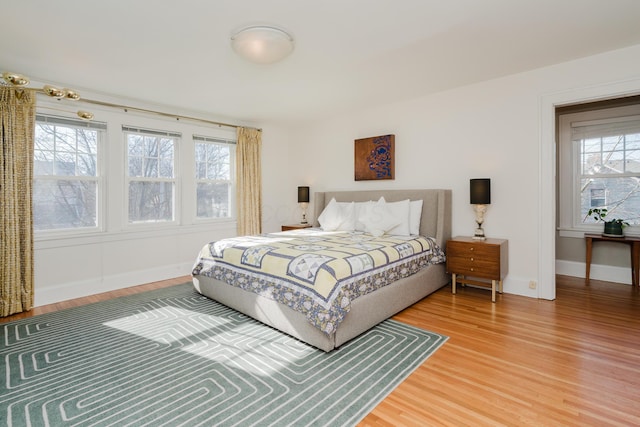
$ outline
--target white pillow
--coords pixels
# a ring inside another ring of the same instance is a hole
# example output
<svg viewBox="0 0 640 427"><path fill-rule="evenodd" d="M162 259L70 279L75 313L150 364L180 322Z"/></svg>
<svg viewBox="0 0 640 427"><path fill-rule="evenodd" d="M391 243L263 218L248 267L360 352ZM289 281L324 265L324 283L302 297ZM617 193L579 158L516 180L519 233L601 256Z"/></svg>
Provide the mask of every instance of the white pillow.
<svg viewBox="0 0 640 427"><path fill-rule="evenodd" d="M318 221L322 229L326 231L353 231L355 222L354 209L354 203L337 202L334 197L319 216Z"/></svg>
<svg viewBox="0 0 640 427"><path fill-rule="evenodd" d="M368 206L366 215L361 216L360 220L361 220L365 227L365 231L377 237L381 236L398 225L400 221L393 213L383 198L374 203L373 202Z"/></svg>
<svg viewBox="0 0 640 427"><path fill-rule="evenodd" d="M355 220L354 227L355 231L366 231L366 226L364 222L369 213L370 209L373 204L372 200L365 202L355 202L355 208L354 212Z"/></svg>
<svg viewBox="0 0 640 427"><path fill-rule="evenodd" d="M420 223L422 211L423 204L423 200L410 201L409 224L409 230L411 235L420 235Z"/></svg>
<svg viewBox="0 0 640 427"><path fill-rule="evenodd" d="M394 235L409 236L410 234L409 220L410 208L410 201L408 198L407 200L395 202L387 202L386 205L393 217L397 219L398 224L394 227L386 232L387 234Z"/></svg>

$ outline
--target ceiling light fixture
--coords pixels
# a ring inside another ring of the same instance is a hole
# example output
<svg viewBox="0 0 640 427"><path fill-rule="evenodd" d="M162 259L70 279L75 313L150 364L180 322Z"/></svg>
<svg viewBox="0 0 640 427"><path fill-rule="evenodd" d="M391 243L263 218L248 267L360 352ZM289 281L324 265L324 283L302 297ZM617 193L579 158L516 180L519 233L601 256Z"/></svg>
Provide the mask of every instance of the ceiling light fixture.
<svg viewBox="0 0 640 427"><path fill-rule="evenodd" d="M252 62L260 64L270 64L282 60L292 52L294 47L294 40L292 36L284 30L276 27L265 25L258 25L246 27L233 33L231 37L231 44L234 51L244 58Z"/></svg>
<svg viewBox="0 0 640 427"><path fill-rule="evenodd" d="M29 78L20 74L8 72L4 72L2 75L2 79L1 83L6 86L10 86L25 90L29 90L42 93L50 97L58 99L64 99L74 101L80 100L80 95L76 92L70 89L65 88L61 89L50 85L45 85L41 88L26 88L30 81ZM77 112L78 117L86 120L90 120L93 118L93 114L83 110Z"/></svg>

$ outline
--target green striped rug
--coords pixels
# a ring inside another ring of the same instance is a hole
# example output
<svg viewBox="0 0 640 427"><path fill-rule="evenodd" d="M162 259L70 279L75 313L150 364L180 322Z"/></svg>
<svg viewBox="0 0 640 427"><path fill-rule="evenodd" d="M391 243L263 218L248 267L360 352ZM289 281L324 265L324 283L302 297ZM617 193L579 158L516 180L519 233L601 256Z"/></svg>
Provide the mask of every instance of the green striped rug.
<svg viewBox="0 0 640 427"><path fill-rule="evenodd" d="M190 283L42 315L1 325L2 382L0 386L0 425L17 426L106 425L131 426L263 425L338 426L356 424L417 367L446 341L446 337L388 319L368 332L330 353L315 349L196 293Z"/></svg>

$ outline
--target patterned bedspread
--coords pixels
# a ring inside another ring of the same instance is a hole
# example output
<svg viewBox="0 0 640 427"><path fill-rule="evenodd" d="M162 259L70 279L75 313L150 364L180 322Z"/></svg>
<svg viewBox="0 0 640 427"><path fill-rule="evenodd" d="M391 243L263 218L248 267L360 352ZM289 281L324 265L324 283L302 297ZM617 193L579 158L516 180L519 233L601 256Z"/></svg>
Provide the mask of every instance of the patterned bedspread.
<svg viewBox="0 0 640 427"><path fill-rule="evenodd" d="M211 277L231 285L268 297L304 314L313 325L328 334L334 331L350 310L351 301L401 278L409 276L430 264L445 262L445 254L433 239L420 236L388 236L377 237L361 232L326 232L319 229L302 229L279 233L231 238L209 243L202 248L191 274Z"/></svg>

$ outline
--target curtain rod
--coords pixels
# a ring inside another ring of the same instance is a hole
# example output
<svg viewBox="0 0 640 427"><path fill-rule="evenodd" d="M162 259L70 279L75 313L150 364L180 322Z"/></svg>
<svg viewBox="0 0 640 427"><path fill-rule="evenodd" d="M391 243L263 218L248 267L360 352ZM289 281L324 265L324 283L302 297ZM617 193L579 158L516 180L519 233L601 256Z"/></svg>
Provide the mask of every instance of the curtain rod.
<svg viewBox="0 0 640 427"><path fill-rule="evenodd" d="M115 108L120 108L125 110L126 113L129 110L160 115L160 116L169 117L177 119L184 119L201 122L214 125L235 128L243 127L241 126L232 124L187 116L162 112L148 109L123 105L100 101L82 98L79 100L91 104ZM252 128L261 131L263 129Z"/></svg>
<svg viewBox="0 0 640 427"><path fill-rule="evenodd" d="M122 109L126 112L130 110L140 112L154 114L166 117L174 118L178 120L183 119L221 126L235 128L244 127L238 125L222 122L215 121L176 114L167 113L144 108L134 107L118 104L84 98L80 98L79 101L91 104L113 108ZM33 88L21 87L15 89L28 90L47 95L45 91L41 88ZM248 128L255 129L261 132L261 128L246 127Z"/></svg>

